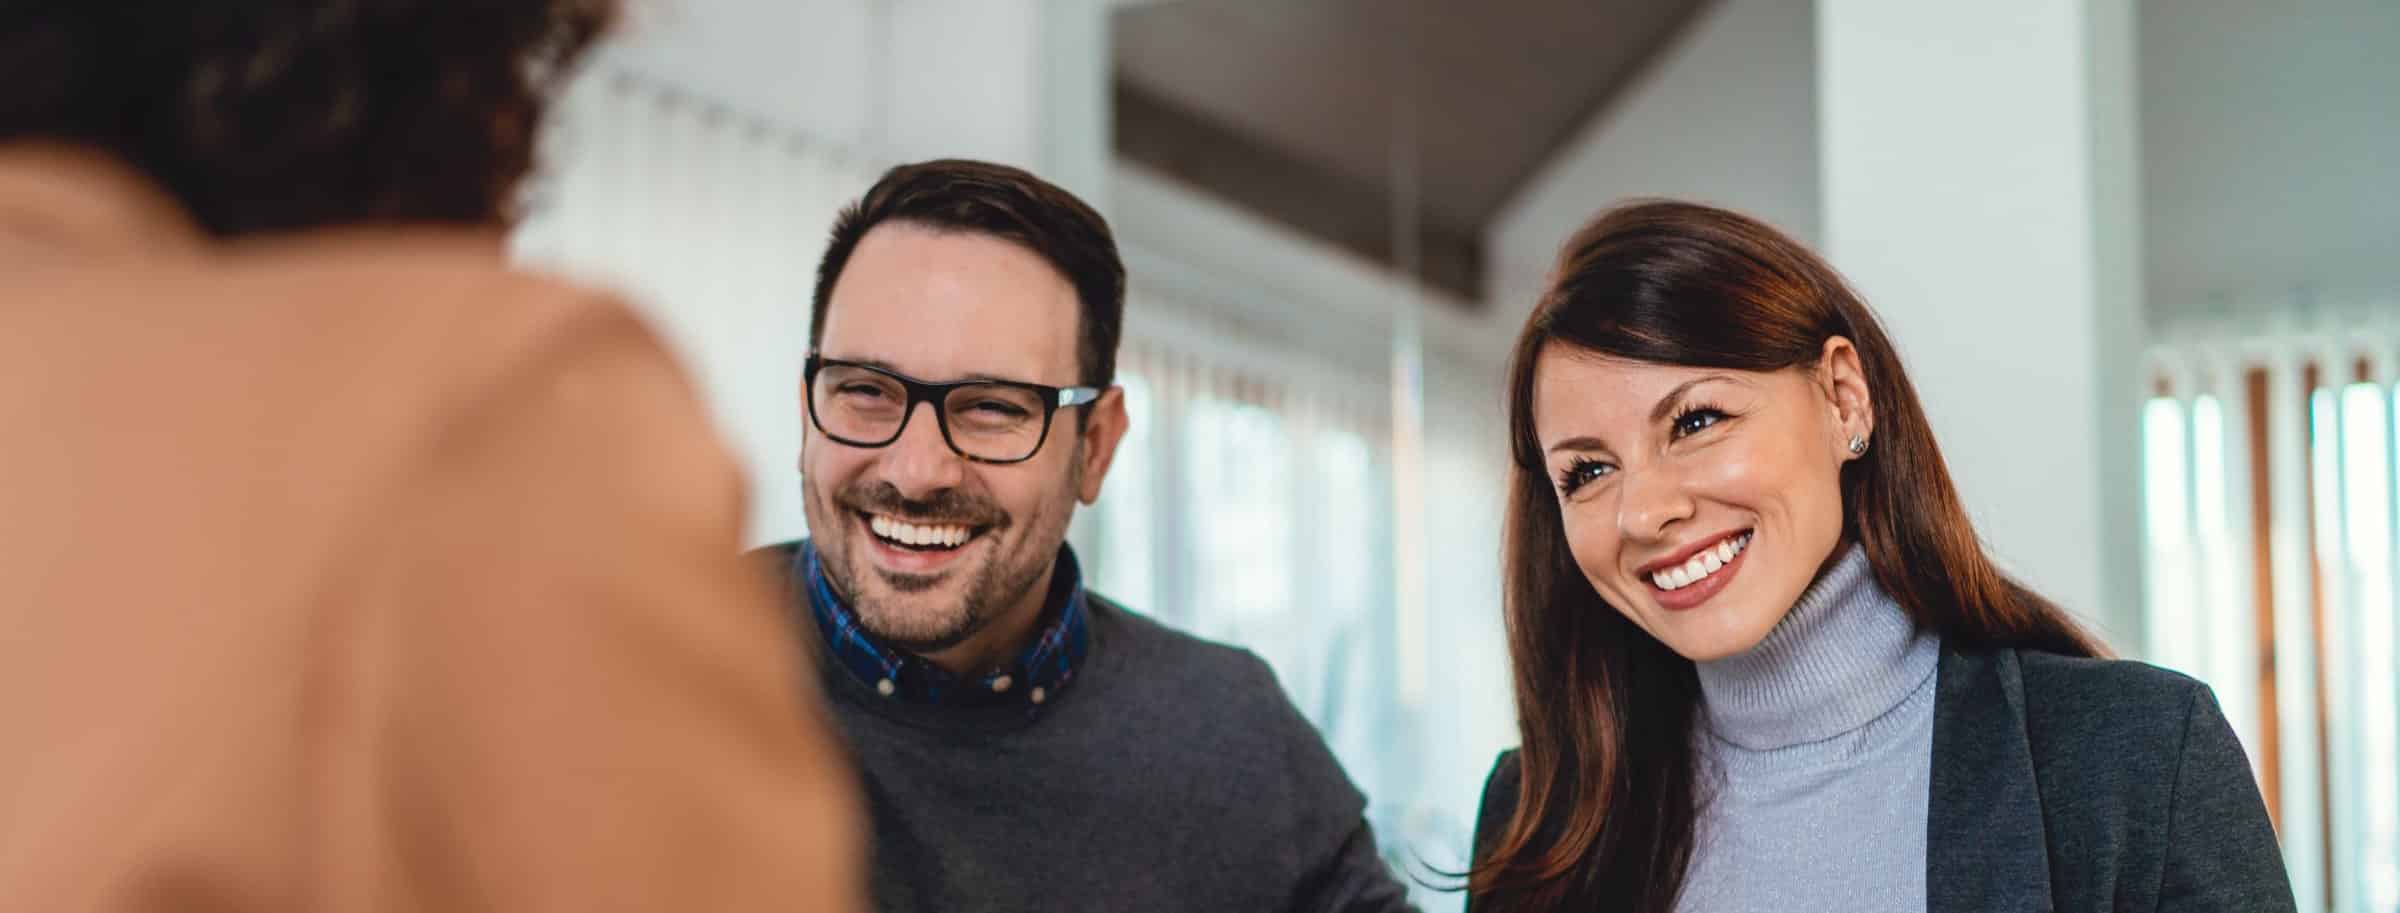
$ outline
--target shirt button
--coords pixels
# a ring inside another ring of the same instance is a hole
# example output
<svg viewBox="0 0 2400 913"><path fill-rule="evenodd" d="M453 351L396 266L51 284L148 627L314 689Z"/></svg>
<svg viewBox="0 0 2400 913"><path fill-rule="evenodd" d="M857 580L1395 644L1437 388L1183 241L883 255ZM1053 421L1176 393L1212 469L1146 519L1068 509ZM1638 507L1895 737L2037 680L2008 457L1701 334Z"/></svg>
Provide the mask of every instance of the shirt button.
<svg viewBox="0 0 2400 913"><path fill-rule="evenodd" d="M1044 688L1037 686L1032 689L1029 696L1031 701L1035 704L1040 704L1044 702L1046 698L1046 693Z"/></svg>
<svg viewBox="0 0 2400 913"><path fill-rule="evenodd" d="M993 691L997 693L1005 693L1013 686L1013 680L1009 675L1003 674L991 680L990 685Z"/></svg>
<svg viewBox="0 0 2400 913"><path fill-rule="evenodd" d="M885 678L878 681L876 685L876 689L880 695L887 697L893 696L896 691L896 684L891 678Z"/></svg>

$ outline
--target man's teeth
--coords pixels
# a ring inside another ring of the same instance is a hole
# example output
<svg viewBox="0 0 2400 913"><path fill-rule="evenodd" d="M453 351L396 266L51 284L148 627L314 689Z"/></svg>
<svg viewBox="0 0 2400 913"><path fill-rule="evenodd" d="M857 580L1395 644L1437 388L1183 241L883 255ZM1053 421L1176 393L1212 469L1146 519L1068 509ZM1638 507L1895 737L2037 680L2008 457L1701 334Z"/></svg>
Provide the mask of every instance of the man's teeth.
<svg viewBox="0 0 2400 913"><path fill-rule="evenodd" d="M1690 585L1718 571L1744 550L1753 538L1754 533L1745 533L1721 542L1714 548L1704 550L1681 565L1654 572L1653 583L1662 590L1676 590Z"/></svg>
<svg viewBox="0 0 2400 913"><path fill-rule="evenodd" d="M919 547L956 547L965 543L973 533L968 527L953 525L918 525L896 521L880 515L871 517L870 526L874 534L888 540Z"/></svg>

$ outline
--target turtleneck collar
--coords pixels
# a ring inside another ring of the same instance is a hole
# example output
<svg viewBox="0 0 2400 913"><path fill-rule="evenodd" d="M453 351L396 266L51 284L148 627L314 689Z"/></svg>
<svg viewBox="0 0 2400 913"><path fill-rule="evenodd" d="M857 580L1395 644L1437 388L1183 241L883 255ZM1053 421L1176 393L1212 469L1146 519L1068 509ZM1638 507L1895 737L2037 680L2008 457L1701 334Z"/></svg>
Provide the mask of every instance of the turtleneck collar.
<svg viewBox="0 0 2400 913"><path fill-rule="evenodd" d="M1898 706L1934 673L1940 657L1938 636L1918 630L1905 611L1878 586L1863 550L1854 545L1815 580L1785 617L1752 650L1719 660L1697 663L1708 727L1715 736L1744 750L1763 751L1829 739L1859 729Z"/></svg>

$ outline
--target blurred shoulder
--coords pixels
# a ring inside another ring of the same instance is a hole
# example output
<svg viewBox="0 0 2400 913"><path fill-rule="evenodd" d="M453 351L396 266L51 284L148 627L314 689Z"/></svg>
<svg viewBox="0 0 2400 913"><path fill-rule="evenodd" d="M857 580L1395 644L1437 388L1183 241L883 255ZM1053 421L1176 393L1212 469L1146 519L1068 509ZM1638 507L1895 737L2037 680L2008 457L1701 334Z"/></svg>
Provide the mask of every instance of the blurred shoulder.
<svg viewBox="0 0 2400 913"><path fill-rule="evenodd" d="M50 380L45 395L0 396L0 411L25 424L70 428L80 460L143 449L136 433L175 439L189 471L263 489L309 490L322 502L362 499L422 477L428 465L492 446L547 450L526 464L568 467L605 457L614 465L576 471L642 481L642 489L727 491L734 466L714 435L693 389L659 338L616 297L514 268L496 234L432 229L358 229L223 242L195 240L133 251L16 247L28 269L0 271L0 290L21 306L0 317L0 356ZM69 421L77 415L140 413L157 417L138 426Z"/></svg>
<svg viewBox="0 0 2400 913"><path fill-rule="evenodd" d="M533 358L598 336L629 335L656 344L633 311L614 295L525 269L506 260L499 239L486 235L429 229L409 231L352 231L224 244L217 272L221 293L242 295L265 306L308 310L300 319L342 341L379 348L431 349L441 363L455 366Z"/></svg>
<svg viewBox="0 0 2400 913"><path fill-rule="evenodd" d="M664 530L703 531L709 539L740 522L743 485L738 464L711 422L697 391L663 340L629 305L611 294L519 268L507 261L496 237L455 232L374 230L224 244L212 289L227 309L255 321L248 336L275 350L290 383L336 391L344 404L335 447L381 438L391 447L396 482L419 485L429 474L454 477L494 491L493 503L523 500L516 492L537 481L616 500L613 510L637 512ZM559 507L562 518L580 514L584 507Z"/></svg>
<svg viewBox="0 0 2400 913"><path fill-rule="evenodd" d="M716 462L714 441L694 389L661 338L626 303L612 294L519 268L506 260L496 237L435 230L349 232L225 244L212 292L228 310L258 321L249 337L281 351L292 370L336 377L369 408L382 405L451 434L524 422L533 414L558 433L610 440L622 459Z"/></svg>

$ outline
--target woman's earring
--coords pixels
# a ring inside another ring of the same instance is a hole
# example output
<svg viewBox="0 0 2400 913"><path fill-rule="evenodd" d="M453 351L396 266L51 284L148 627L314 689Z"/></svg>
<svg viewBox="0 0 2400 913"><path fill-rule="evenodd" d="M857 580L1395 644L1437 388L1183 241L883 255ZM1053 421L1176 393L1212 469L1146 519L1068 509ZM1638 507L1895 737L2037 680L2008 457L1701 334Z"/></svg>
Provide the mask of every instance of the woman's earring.
<svg viewBox="0 0 2400 913"><path fill-rule="evenodd" d="M1848 451L1854 457L1863 455L1868 447L1868 440L1862 435L1853 434L1848 441Z"/></svg>

